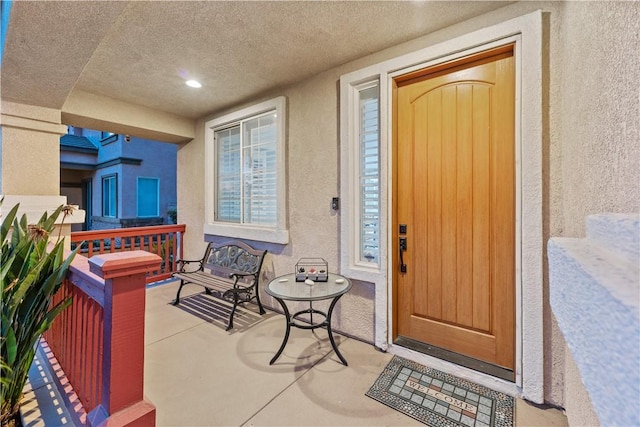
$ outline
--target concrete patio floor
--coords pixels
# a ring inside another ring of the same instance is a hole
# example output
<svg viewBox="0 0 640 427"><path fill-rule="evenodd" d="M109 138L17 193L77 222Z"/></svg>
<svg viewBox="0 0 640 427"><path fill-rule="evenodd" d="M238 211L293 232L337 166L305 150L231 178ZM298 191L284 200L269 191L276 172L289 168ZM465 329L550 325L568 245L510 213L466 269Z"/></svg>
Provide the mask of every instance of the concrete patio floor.
<svg viewBox="0 0 640 427"><path fill-rule="evenodd" d="M145 397L157 406L157 426L419 426L423 424L366 396L366 392L393 356L375 349L372 345L336 334L336 341L349 366L343 366L332 350L325 329L314 332L293 328L287 347L274 365L268 365L283 339L285 327L284 316L269 310L265 316L259 316L256 307L251 304L236 314L235 329L225 332L227 306L201 294L202 289L194 286L183 289L183 295L193 297L181 299L180 308L172 305L178 282L168 282L147 290L145 366ZM517 426L565 426L568 422L562 412L555 409L540 409L517 398L515 419Z"/></svg>

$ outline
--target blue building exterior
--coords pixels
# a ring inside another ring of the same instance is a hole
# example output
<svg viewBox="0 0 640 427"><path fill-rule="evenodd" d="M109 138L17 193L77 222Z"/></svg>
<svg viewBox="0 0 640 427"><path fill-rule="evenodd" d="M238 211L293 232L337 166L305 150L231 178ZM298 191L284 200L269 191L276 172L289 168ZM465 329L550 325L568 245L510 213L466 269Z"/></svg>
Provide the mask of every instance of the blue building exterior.
<svg viewBox="0 0 640 427"><path fill-rule="evenodd" d="M61 195L67 195L69 204L76 204L87 213L85 223L74 226L73 231L106 229L167 224L175 223L176 199L176 164L177 146L172 144L70 126L68 134L60 138Z"/></svg>

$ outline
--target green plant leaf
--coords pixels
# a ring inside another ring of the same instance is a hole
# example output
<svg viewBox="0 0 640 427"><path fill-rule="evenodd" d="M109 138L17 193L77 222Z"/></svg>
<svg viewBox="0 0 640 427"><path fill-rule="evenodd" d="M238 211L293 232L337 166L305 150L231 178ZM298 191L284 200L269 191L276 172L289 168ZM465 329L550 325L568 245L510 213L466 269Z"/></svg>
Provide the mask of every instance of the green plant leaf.
<svg viewBox="0 0 640 427"><path fill-rule="evenodd" d="M4 389L7 385L9 385L9 377L12 373L13 372L9 365L5 362L4 358L0 358L0 372L2 373L0 376L0 385L1 383Z"/></svg>
<svg viewBox="0 0 640 427"><path fill-rule="evenodd" d="M9 327L7 333L6 340L4 344L5 349L7 354L7 363L10 367L14 363L17 353L17 345L15 333L11 327Z"/></svg>
<svg viewBox="0 0 640 427"><path fill-rule="evenodd" d="M16 289L11 299L11 303L16 305L22 300L33 284L39 277L43 267L44 262L40 261L35 263L30 270L26 272L26 276L21 280Z"/></svg>
<svg viewBox="0 0 640 427"><path fill-rule="evenodd" d="M30 231L26 215L17 218L17 208L13 209L3 221L1 233L3 238L0 256L0 276L2 284L0 303L0 329L2 333L0 339L2 370L2 387L0 387L0 398L3 414L6 408L14 408L18 405L27 375L34 356L34 348L41 334L49 328L56 317L71 304L72 299L68 298L52 307L54 294L60 289L71 263L80 248L78 247L65 257L64 240L58 240L52 248L48 248L48 241L55 226L55 222L63 209L61 205L50 215L45 212L36 226L42 232L38 234Z"/></svg>
<svg viewBox="0 0 640 427"><path fill-rule="evenodd" d="M2 284L2 291L3 293L8 291L8 287L12 280L10 273L13 269L13 264L15 260L15 254L7 252L7 256L5 257L3 252L0 268L0 280Z"/></svg>
<svg viewBox="0 0 640 427"><path fill-rule="evenodd" d="M6 239L11 228L11 226L17 214L19 208L19 204L16 204L7 214L3 220L0 231L0 236L4 244Z"/></svg>
<svg viewBox="0 0 640 427"><path fill-rule="evenodd" d="M45 218L40 221L42 224L44 228L52 230L55 226L55 222L59 216L63 208L63 205L60 205L51 215L47 217L47 213L45 212L43 216Z"/></svg>
<svg viewBox="0 0 640 427"><path fill-rule="evenodd" d="M48 312L43 318L37 332L39 336L40 335L50 328L51 325L57 316L68 307L71 305L73 299L69 298L59 303Z"/></svg>
<svg viewBox="0 0 640 427"><path fill-rule="evenodd" d="M20 229L26 232L28 229L28 223L26 214L23 214L20 219Z"/></svg>

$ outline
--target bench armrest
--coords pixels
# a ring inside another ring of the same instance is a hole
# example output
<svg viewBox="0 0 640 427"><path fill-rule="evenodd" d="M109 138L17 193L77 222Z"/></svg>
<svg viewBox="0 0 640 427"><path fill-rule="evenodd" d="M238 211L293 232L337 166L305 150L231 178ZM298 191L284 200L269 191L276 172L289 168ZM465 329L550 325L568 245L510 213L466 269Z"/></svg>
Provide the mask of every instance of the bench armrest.
<svg viewBox="0 0 640 427"><path fill-rule="evenodd" d="M234 272L229 274L229 278L238 277L255 276L258 274L256 273L246 273Z"/></svg>
<svg viewBox="0 0 640 427"><path fill-rule="evenodd" d="M196 270L191 270L194 271L199 271L203 269L203 260L182 260L180 259L176 261L176 264L180 266L179 269L180 272L187 272L184 268L189 264L196 263L200 264Z"/></svg>
<svg viewBox="0 0 640 427"><path fill-rule="evenodd" d="M235 277L234 284L234 288L238 285L238 281L241 277L254 276L255 278L252 284L250 285L252 286L255 284L257 287L258 273L249 273L235 272L231 272L228 277L232 279L234 279Z"/></svg>

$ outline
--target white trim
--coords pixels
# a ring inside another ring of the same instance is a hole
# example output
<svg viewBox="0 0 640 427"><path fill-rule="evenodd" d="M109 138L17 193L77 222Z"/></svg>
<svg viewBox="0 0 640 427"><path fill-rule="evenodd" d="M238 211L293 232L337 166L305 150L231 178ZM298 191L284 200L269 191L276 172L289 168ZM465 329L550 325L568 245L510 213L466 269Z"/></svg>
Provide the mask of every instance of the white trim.
<svg viewBox="0 0 640 427"><path fill-rule="evenodd" d="M523 163L522 158L522 134L521 130L522 98L521 92L522 82L522 74L521 35L517 35L514 50L515 72L515 148L515 157L516 161L515 174L515 186L516 190L515 195L515 237L516 241L515 250L515 272L516 288L515 297L516 311L515 332L516 336L515 361L521 361L523 356L522 347L523 333L522 310L523 304L522 295L523 284L522 279L522 241L523 237L522 230L522 167ZM523 374L522 369L522 364L517 364L515 371L515 381L517 385L522 385Z"/></svg>
<svg viewBox="0 0 640 427"><path fill-rule="evenodd" d="M279 230L268 228L252 226L248 224L232 224L216 223L214 224L204 224L204 233L210 235L224 236L233 238L267 242L284 244L288 243L289 238L289 234L287 230Z"/></svg>
<svg viewBox="0 0 640 427"><path fill-rule="evenodd" d="M21 204L16 217L20 218L25 214L29 224L36 224L45 211L49 216L60 206L67 205L67 196L61 196L25 195L4 195L0 194L0 200L3 200L0 204L0 218L4 218L15 205ZM55 223L58 225L62 223L64 218L64 224L80 224L84 222L86 213L85 210L80 210L78 205L71 205L75 209L67 216L60 214Z"/></svg>
<svg viewBox="0 0 640 427"><path fill-rule="evenodd" d="M391 235L392 188L388 185L391 181L391 105L392 82L395 76L515 41L516 89L516 238L516 276L516 382L510 383L443 362L442 367L445 371L472 378L477 382L494 388L497 381L508 394L518 395L537 403L544 403L543 270L542 166L542 11L535 11L461 36L342 76L340 84L341 92L341 177L349 178L351 135L353 131L349 107L353 104L354 88L361 83L380 79L380 122L381 176L381 195L384 199L386 219L381 218L381 238ZM386 255L394 249L391 240L387 239L385 256L389 263L376 273L364 274L349 266L348 252L341 251L341 272L358 279L375 282L375 345L396 354L409 354L414 361L433 364L436 359L392 345L392 290L387 278L392 260ZM342 216L349 216L353 190L350 183L341 182ZM341 232L343 241L349 238L347 226L343 219Z"/></svg>
<svg viewBox="0 0 640 427"><path fill-rule="evenodd" d="M286 170L286 98L281 96L213 119L205 123L205 214L204 233L208 234L283 244L289 243L289 232L287 228ZM276 226L273 228L253 226L249 224L230 224L215 221L215 195L216 187L213 183L216 176L216 155L214 147L214 129L264 113L276 110L277 142L277 164L276 168L277 180L277 215Z"/></svg>
<svg viewBox="0 0 640 427"><path fill-rule="evenodd" d="M341 165L341 198L349 203L343 203L341 217L341 227L342 241L340 258L341 264L341 273L355 279L366 281L374 281L382 269L386 268L382 260L386 259L386 234L380 233L379 263L368 263L360 260L360 223L361 217L360 194L360 133L359 124L361 119L359 110L360 92L371 87L376 87L380 92L380 85L378 76L360 83L347 85L344 90L349 103L347 107L342 109L343 113L342 122L348 124L348 130L343 130L344 140L349 141L341 146L341 153L344 160ZM385 220L387 211L382 192L379 196L380 207L380 230L385 229L381 226ZM379 160L382 165L382 150L379 150ZM381 137L379 128L379 138ZM380 179L384 176L380 174ZM378 101L380 106L380 97Z"/></svg>

